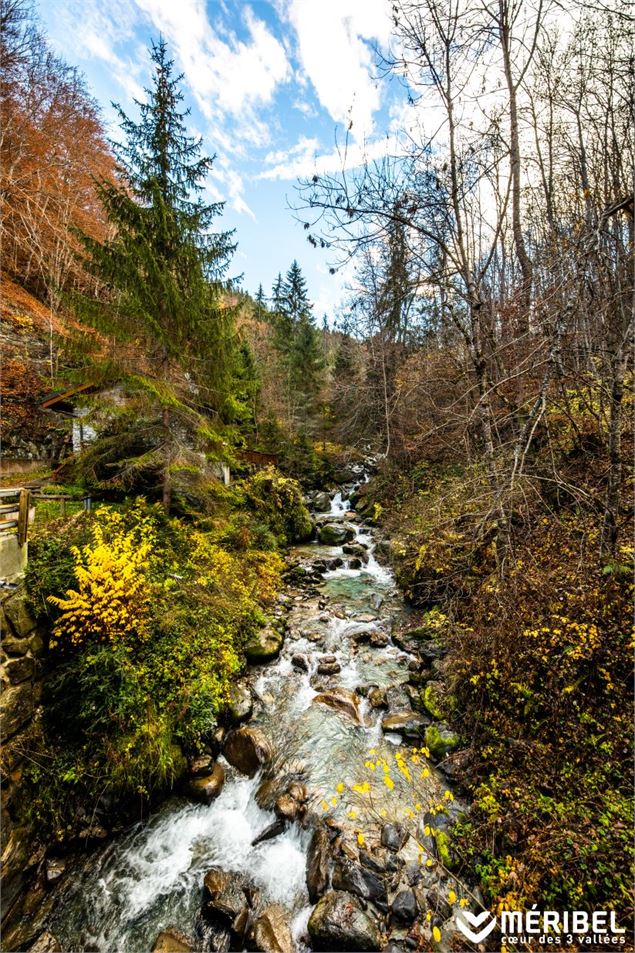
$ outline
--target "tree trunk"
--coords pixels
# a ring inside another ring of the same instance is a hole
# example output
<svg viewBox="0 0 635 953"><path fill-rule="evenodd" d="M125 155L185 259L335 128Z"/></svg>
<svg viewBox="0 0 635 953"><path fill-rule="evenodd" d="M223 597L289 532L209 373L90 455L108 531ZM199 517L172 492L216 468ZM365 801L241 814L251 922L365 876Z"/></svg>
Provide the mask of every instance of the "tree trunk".
<svg viewBox="0 0 635 953"><path fill-rule="evenodd" d="M613 362L613 376L610 405L608 454L609 458L609 468L604 517L601 538L600 554L602 559L614 557L618 538L618 520L620 504L621 473L622 469L621 460L621 429L622 403L624 388L624 359L620 356L616 356Z"/></svg>
<svg viewBox="0 0 635 953"><path fill-rule="evenodd" d="M162 502L166 512L170 512L172 500L171 460L171 418L169 408L164 408L162 416L162 420L165 433L166 445L166 457L163 470Z"/></svg>

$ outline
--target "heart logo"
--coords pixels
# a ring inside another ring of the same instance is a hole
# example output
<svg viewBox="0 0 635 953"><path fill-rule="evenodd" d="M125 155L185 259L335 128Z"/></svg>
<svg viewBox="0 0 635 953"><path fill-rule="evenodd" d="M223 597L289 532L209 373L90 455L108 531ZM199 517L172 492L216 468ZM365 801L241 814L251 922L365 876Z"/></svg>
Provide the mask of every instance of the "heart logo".
<svg viewBox="0 0 635 953"><path fill-rule="evenodd" d="M460 931L467 939L476 944L481 942L486 939L496 926L496 918L487 910L479 914L473 914L466 910L462 910L457 917L457 926ZM479 926L483 928L478 930Z"/></svg>

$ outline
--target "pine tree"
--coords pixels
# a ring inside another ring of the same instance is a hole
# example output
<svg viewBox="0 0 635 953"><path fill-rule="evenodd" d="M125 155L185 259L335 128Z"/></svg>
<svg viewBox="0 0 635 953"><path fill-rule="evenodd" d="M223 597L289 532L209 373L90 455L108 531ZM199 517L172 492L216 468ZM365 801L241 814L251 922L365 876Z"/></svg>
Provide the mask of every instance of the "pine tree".
<svg viewBox="0 0 635 953"><path fill-rule="evenodd" d="M85 266L107 292L98 299L82 299L77 306L82 317L114 341L110 372L138 392L144 392L154 412L160 411L162 433L143 462L153 461L161 472L164 504L169 508L171 499L171 473L186 424L200 433L206 426L197 416L201 410L221 421L232 401L235 353L232 314L222 303L223 280L234 247L231 232L212 233L211 226L225 203L206 204L200 195L214 158L203 155L201 141L188 135L186 125L187 110L179 109L183 96L163 39L150 48L154 71L152 86L146 90L146 102L138 102L140 117L134 122L117 106L124 141L112 143L120 170L117 182L100 181L97 190L113 233L105 243L80 235L86 254ZM130 366L142 353L145 359L143 370Z"/></svg>
<svg viewBox="0 0 635 953"><path fill-rule="evenodd" d="M313 305L309 302L306 281L302 273L298 262L294 259L287 273L284 285L284 296L286 312L294 322L299 322L302 317L310 317Z"/></svg>
<svg viewBox="0 0 635 953"><path fill-rule="evenodd" d="M257 321L263 320L267 310L267 300L264 294L262 283L260 283L254 300L255 306L255 313Z"/></svg>
<svg viewBox="0 0 635 953"><path fill-rule="evenodd" d="M284 285L281 273L278 273L277 277L273 285L271 296L271 310L277 314L282 312L285 306L285 298Z"/></svg>
<svg viewBox="0 0 635 953"><path fill-rule="evenodd" d="M324 364L320 335L315 325L305 279L298 263L294 260L288 271L284 282L279 274L274 286L272 296L274 311L274 345L279 354L287 385L287 405L290 422L306 424L315 410L315 400L321 384L321 376Z"/></svg>

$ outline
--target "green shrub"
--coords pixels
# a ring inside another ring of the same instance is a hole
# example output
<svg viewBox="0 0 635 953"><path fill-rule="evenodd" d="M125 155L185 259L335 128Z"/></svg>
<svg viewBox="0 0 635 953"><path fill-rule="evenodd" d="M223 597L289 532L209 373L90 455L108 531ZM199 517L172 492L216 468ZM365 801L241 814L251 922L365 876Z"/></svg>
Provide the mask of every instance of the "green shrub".
<svg viewBox="0 0 635 953"><path fill-rule="evenodd" d="M304 504L300 488L295 480L285 477L271 467L259 472L243 483L243 490L247 504L260 520L266 523L281 544L305 541L312 536L313 527L309 512Z"/></svg>
<svg viewBox="0 0 635 953"><path fill-rule="evenodd" d="M33 740L29 764L24 776L23 811L39 821L41 829L64 837L75 830L78 805L94 803L104 795L116 799L153 793L171 786L185 767L183 753L200 750L214 731L217 715L227 702L233 679L243 664L242 646L267 620L267 611L279 587L283 562L277 552L252 548L254 532L236 551L220 544L222 526L210 533L165 515L159 506L137 501L116 510L103 508L72 522L39 533L27 579L30 597L43 613L51 613L51 598L57 598L58 610L51 653L53 670L46 683L41 731ZM126 603L126 591L144 592L143 617L140 623L139 608ZM273 539L267 524L255 521L261 541ZM295 484L281 490L282 498L300 498ZM143 558L126 558L137 551Z"/></svg>

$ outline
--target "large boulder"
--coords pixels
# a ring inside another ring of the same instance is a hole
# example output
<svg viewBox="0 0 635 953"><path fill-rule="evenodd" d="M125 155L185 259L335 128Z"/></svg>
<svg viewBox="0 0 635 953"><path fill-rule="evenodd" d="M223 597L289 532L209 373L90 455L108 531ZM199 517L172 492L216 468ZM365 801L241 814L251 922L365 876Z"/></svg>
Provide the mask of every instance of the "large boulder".
<svg viewBox="0 0 635 953"><path fill-rule="evenodd" d="M331 506L331 499L329 494L325 491L321 491L316 494L313 500L313 506L317 512L330 512Z"/></svg>
<svg viewBox="0 0 635 953"><path fill-rule="evenodd" d="M240 878L237 874L227 872L217 867L209 870L204 879L203 894L203 911L209 917L222 920L231 926L247 907L247 902Z"/></svg>
<svg viewBox="0 0 635 953"><path fill-rule="evenodd" d="M308 929L313 949L319 951L379 951L381 941L379 931L373 918L363 910L359 900L351 894L341 891L331 891L321 898L314 909L308 922Z"/></svg>
<svg viewBox="0 0 635 953"><path fill-rule="evenodd" d="M244 652L247 662L251 664L261 664L277 657L282 649L284 639L282 634L273 628L268 626L260 630L251 637L244 646Z"/></svg>
<svg viewBox="0 0 635 953"><path fill-rule="evenodd" d="M353 540L355 536L355 528L345 523L327 523L319 528L318 533L318 540L322 545L333 546L340 546Z"/></svg>
<svg viewBox="0 0 635 953"><path fill-rule="evenodd" d="M430 720L426 716L408 709L386 715L382 720L382 730L385 732L391 732L398 733L408 740L416 740L423 736L424 731Z"/></svg>
<svg viewBox="0 0 635 953"><path fill-rule="evenodd" d="M443 757L458 746L458 737L444 723L436 723L429 726L425 732L425 745L429 749L431 757L435 760L440 761Z"/></svg>
<svg viewBox="0 0 635 953"><path fill-rule="evenodd" d="M221 764L216 763L210 773L204 775L191 778L186 782L185 793L194 800L204 804L209 804L218 797L222 789L225 778L225 771Z"/></svg>
<svg viewBox="0 0 635 953"><path fill-rule="evenodd" d="M326 705L337 711L346 715L359 725L363 725L364 721L360 706L361 701L358 695L352 690L339 686L316 695L312 702Z"/></svg>
<svg viewBox="0 0 635 953"><path fill-rule="evenodd" d="M328 888L330 852L330 842L328 834L325 828L321 826L316 828L312 836L307 854L306 881L310 902L315 904Z"/></svg>
<svg viewBox="0 0 635 953"><path fill-rule="evenodd" d="M294 946L290 928L285 910L280 905L272 904L264 909L255 922L253 930L253 936L257 951L264 953L294 953Z"/></svg>
<svg viewBox="0 0 635 953"><path fill-rule="evenodd" d="M272 759L273 752L270 742L261 730L254 726L240 728L230 732L225 742L223 752L225 757L230 764L243 774L253 777L263 765Z"/></svg>

